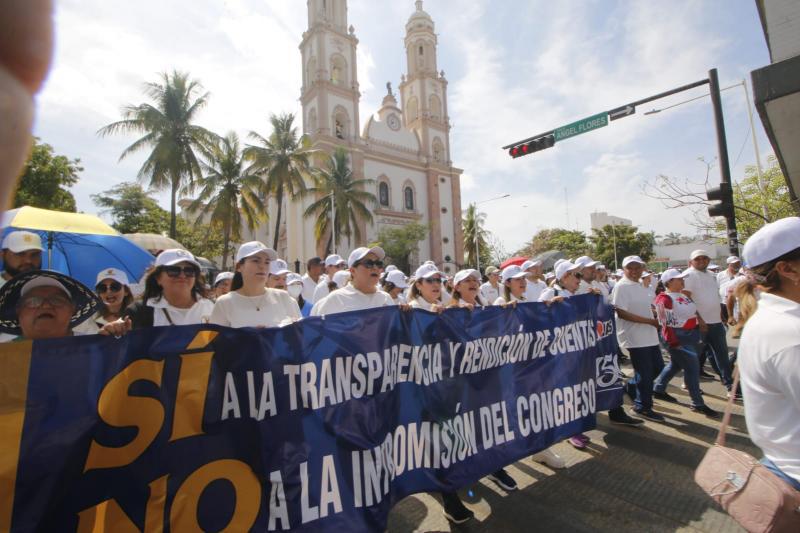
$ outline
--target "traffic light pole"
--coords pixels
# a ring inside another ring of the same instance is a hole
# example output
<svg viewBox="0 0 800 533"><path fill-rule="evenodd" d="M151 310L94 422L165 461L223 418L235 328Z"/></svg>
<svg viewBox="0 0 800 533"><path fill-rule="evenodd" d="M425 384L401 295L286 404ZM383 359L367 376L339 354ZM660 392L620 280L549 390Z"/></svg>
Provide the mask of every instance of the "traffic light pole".
<svg viewBox="0 0 800 533"><path fill-rule="evenodd" d="M730 169L722 105L718 77L717 69L711 69L709 72L709 83L710 95L713 109L719 157L720 175L722 184L727 184L732 187L732 183ZM735 217L731 209L731 215L726 216L728 244L731 255L738 255L739 243Z"/></svg>

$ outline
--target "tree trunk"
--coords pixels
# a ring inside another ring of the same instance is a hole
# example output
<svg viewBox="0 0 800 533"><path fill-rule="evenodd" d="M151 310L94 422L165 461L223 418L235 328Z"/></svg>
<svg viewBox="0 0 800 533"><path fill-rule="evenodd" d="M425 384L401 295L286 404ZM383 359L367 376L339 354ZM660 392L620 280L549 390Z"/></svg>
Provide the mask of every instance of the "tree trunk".
<svg viewBox="0 0 800 533"><path fill-rule="evenodd" d="M171 188L171 201L170 224L170 238L176 239L176 201L178 184L179 180L178 177L173 175L172 179Z"/></svg>
<svg viewBox="0 0 800 533"><path fill-rule="evenodd" d="M273 248L277 253L278 247L280 225L282 216L282 206L283 190L279 188L277 192L276 198L277 204L277 212L275 228L275 232L273 242Z"/></svg>
<svg viewBox="0 0 800 533"><path fill-rule="evenodd" d="M224 233L223 237L224 241L222 268L223 270L227 270L227 262L229 249L231 228L231 221L230 216L226 218L226 220L224 227Z"/></svg>

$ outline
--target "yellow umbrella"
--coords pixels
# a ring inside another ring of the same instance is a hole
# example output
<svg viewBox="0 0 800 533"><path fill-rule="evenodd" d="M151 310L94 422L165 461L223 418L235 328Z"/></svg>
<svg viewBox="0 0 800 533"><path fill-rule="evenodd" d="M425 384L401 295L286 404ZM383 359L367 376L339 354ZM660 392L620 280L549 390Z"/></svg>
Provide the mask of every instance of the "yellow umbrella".
<svg viewBox="0 0 800 533"><path fill-rule="evenodd" d="M13 227L34 230L101 235L119 235L119 233L106 223L96 216L85 214L54 211L27 206L4 212L1 227Z"/></svg>

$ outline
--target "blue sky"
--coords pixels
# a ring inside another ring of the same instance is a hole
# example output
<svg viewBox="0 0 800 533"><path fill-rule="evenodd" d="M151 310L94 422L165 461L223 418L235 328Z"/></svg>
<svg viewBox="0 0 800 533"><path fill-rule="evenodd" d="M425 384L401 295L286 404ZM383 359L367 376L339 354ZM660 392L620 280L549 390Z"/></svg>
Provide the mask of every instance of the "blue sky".
<svg viewBox="0 0 800 533"><path fill-rule="evenodd" d="M513 161L499 148L505 144L625 103L706 77L709 68L719 68L721 87L749 80L749 72L770 62L754 0L644 2L597 0L550 1L426 0L423 7L434 19L439 39L439 68L447 72L453 165L463 169L462 198L464 205L509 193L510 197L479 206L487 215L487 228L498 236L508 251L514 251L541 228L566 226L588 231L590 211L604 211L631 219L644 230L691 232L688 212L669 210L641 194L641 184L661 173L702 182L707 168L697 158L714 159L717 153L710 102L706 98L646 117L647 106L607 127L557 144L554 148ZM118 118L121 105L144 102L140 86L160 72L174 68L188 71L212 93L210 103L197 122L220 133L235 129L242 137L250 130L268 133L268 113L298 112L301 69L298 45L306 24L306 3L301 0L154 1L61 0L56 6L57 47L54 67L40 99L35 133L63 154L81 158L85 171L73 190L80 211L97 212L89 196L135 177L145 154L118 162L119 154L135 137L98 138L95 131ZM350 0L349 19L359 39L359 74L362 124L379 106L388 80L396 87L405 68L404 24L414 9L414 1ZM742 87L722 93L733 179L743 176L745 165L755 163ZM700 88L652 104L662 108L708 92ZM756 115L756 124L763 162L772 151ZM719 183L719 170L713 168L709 183Z"/></svg>

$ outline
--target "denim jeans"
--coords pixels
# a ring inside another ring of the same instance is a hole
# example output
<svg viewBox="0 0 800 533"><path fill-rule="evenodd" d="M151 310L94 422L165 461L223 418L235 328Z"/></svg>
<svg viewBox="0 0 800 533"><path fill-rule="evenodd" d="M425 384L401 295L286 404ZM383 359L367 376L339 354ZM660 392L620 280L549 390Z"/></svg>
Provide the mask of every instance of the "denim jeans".
<svg viewBox="0 0 800 533"><path fill-rule="evenodd" d="M668 347L671 361L662 371L654 382L654 392L666 392L666 387L679 370L683 370L685 382L691 398L692 407L700 407L704 405L699 383L699 364L698 351L701 341L701 337L698 330L690 330L674 329L680 345L676 347Z"/></svg>
<svg viewBox="0 0 800 533"><path fill-rule="evenodd" d="M722 323L708 324L708 330L703 339L704 343L713 349L713 356L716 362L718 371L721 379L726 388L730 389L732 385L732 376L731 367L728 354L728 348L726 338L726 330Z"/></svg>
<svg viewBox="0 0 800 533"><path fill-rule="evenodd" d="M664 364L660 349L658 345L635 348L627 348L630 354L631 362L635 372L636 398L634 402L636 410L647 410L652 409L653 402L652 400L653 382L656 375Z"/></svg>
<svg viewBox="0 0 800 533"><path fill-rule="evenodd" d="M764 466L774 474L786 482L796 490L800 491L800 481L789 476L779 469L772 461L765 457L763 457L760 461Z"/></svg>

